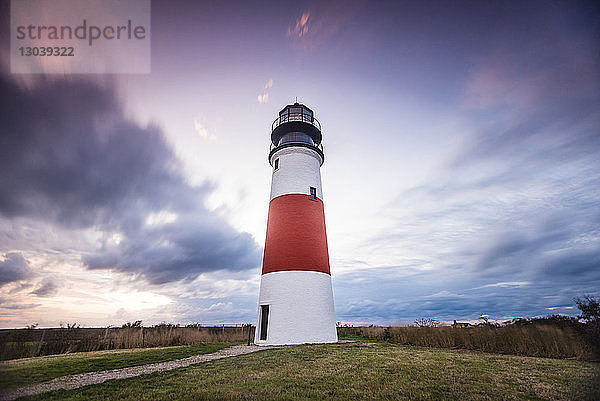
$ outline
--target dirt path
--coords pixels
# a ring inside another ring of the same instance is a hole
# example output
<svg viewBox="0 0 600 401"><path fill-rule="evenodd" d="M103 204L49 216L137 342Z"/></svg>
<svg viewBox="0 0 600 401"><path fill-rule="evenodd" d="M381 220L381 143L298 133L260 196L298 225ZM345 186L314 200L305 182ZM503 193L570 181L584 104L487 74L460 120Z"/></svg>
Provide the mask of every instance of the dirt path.
<svg viewBox="0 0 600 401"><path fill-rule="evenodd" d="M199 363L219 359L250 353L266 349L279 348L274 346L237 345L209 354L198 355L181 359L170 361L125 368L79 374L60 377L47 382L21 387L4 393L0 393L0 401L5 401L14 400L20 397L38 394L54 390L62 389L69 390L89 385L102 383L109 380L133 377L160 371L165 371L188 366Z"/></svg>

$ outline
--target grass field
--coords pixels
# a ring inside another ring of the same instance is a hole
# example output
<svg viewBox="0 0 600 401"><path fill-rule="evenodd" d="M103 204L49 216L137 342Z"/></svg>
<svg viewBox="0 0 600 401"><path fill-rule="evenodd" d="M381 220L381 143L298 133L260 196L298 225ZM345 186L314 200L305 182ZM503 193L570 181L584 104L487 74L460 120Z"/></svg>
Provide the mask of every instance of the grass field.
<svg viewBox="0 0 600 401"><path fill-rule="evenodd" d="M469 351L414 347L381 343L339 344L288 347L205 363L171 371L104 383L70 391L57 391L27 398L31 400L71 399L76 400L101 400L110 399L141 400L256 399L396 399L400 400L423 399L498 400L600 400L600 364L591 362L491 354Z"/></svg>
<svg viewBox="0 0 600 401"><path fill-rule="evenodd" d="M0 361L0 388L8 389L50 380L57 377L73 374L114 369L172 360L200 354L211 353L232 345L232 343L216 344L139 349L100 351L93 352L56 355L7 361Z"/></svg>

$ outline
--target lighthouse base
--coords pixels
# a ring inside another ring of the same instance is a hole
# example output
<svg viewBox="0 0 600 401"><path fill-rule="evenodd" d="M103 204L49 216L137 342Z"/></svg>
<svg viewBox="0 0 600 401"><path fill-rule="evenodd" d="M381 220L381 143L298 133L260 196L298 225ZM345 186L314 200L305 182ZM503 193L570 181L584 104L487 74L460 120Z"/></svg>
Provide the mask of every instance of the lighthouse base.
<svg viewBox="0 0 600 401"><path fill-rule="evenodd" d="M338 341L335 319L331 278L329 274L311 271L279 271L262 275L260 289L257 325L254 344L259 345L286 345L312 343L332 343Z"/></svg>

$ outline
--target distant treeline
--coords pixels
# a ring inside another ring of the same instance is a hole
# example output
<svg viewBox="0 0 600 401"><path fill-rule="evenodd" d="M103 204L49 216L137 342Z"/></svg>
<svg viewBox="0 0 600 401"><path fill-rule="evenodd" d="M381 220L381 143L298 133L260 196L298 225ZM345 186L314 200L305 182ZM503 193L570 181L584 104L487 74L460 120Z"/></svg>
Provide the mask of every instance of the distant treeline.
<svg viewBox="0 0 600 401"><path fill-rule="evenodd" d="M540 357L567 358L600 361L600 332L596 323L583 323L572 317L556 315L542 318L519 319L500 325L491 323L463 328L455 327L428 327L424 326L392 327L338 327L338 336L348 338L360 338L406 345L429 347L476 350L485 352Z"/></svg>
<svg viewBox="0 0 600 401"><path fill-rule="evenodd" d="M198 325L191 325L186 327L170 324L162 324L151 327L142 327L139 321L132 324L127 324L120 328L81 328L75 325L65 328L0 330L0 360L75 352L144 347L153 347L213 343L236 342L246 341L248 337L248 329L253 340L254 327L242 326L233 327L229 326L205 327Z"/></svg>

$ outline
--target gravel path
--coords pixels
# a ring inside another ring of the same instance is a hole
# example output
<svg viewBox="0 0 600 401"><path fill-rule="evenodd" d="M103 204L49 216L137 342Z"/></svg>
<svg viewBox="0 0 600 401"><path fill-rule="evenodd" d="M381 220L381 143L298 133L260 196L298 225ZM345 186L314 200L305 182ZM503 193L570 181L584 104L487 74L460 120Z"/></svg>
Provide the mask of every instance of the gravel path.
<svg viewBox="0 0 600 401"><path fill-rule="evenodd" d="M0 393L0 401L5 401L14 400L19 397L34 395L54 390L62 389L69 390L89 385L102 383L109 380L133 377L160 371L165 371L188 366L199 363L219 359L250 353L262 350L274 348L280 348L272 346L237 345L209 354L198 355L177 360L111 370L96 372L92 372L74 375L60 377L47 382L27 386L15 389L5 393Z"/></svg>

